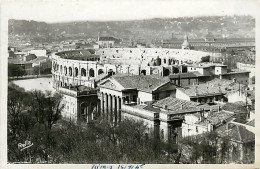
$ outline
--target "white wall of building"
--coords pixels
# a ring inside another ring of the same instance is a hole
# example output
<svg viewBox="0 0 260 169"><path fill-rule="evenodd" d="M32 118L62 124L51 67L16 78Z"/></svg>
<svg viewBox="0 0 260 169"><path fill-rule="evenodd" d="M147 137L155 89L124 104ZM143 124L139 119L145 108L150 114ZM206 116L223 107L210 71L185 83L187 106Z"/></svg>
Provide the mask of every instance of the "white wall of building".
<svg viewBox="0 0 260 169"><path fill-rule="evenodd" d="M176 91L176 98L184 100L190 101L190 97L186 94L177 88Z"/></svg>
<svg viewBox="0 0 260 169"><path fill-rule="evenodd" d="M152 93L142 92L144 91L138 91L138 96L140 99L141 104L143 102L150 101L154 100L153 99Z"/></svg>

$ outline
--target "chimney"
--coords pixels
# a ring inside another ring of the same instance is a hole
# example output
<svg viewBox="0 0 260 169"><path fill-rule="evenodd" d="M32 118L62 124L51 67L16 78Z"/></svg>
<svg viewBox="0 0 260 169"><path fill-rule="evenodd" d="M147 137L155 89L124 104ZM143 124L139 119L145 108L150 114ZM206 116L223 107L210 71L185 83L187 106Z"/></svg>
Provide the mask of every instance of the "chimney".
<svg viewBox="0 0 260 169"><path fill-rule="evenodd" d="M222 111L221 110L221 106L218 106L218 112Z"/></svg>
<svg viewBox="0 0 260 169"><path fill-rule="evenodd" d="M137 105L140 105L140 98L138 96L137 101Z"/></svg>
<svg viewBox="0 0 260 169"><path fill-rule="evenodd" d="M208 132L213 131L213 126L209 121L208 128Z"/></svg>

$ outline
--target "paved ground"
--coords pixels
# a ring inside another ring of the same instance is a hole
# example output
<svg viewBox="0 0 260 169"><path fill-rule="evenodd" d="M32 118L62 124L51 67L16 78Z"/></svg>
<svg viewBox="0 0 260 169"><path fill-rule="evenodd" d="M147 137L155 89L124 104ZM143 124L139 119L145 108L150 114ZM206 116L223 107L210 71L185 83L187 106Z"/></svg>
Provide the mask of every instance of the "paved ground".
<svg viewBox="0 0 260 169"><path fill-rule="evenodd" d="M24 88L27 91L36 89L39 90L44 91L49 90L53 92L55 91L52 87L52 78L36 78L38 79L33 79L19 80L11 81L15 84L19 86Z"/></svg>

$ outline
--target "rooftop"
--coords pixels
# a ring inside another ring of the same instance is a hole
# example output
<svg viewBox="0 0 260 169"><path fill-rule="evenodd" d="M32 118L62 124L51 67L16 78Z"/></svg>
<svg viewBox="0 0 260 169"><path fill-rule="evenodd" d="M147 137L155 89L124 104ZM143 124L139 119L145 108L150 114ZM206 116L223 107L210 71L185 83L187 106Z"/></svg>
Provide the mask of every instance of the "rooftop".
<svg viewBox="0 0 260 169"><path fill-rule="evenodd" d="M187 78L191 78L205 76L203 75L197 71L193 71L195 72L191 72L176 74L171 74L168 76L170 79L174 79L181 78L182 79Z"/></svg>
<svg viewBox="0 0 260 169"><path fill-rule="evenodd" d="M255 141L255 134L252 132L246 129L246 127L240 125L234 124L232 123L229 128L229 129L225 134L231 138L229 139L236 141L245 143Z"/></svg>
<svg viewBox="0 0 260 169"><path fill-rule="evenodd" d="M114 37L99 37L99 41L118 41L118 39Z"/></svg>
<svg viewBox="0 0 260 169"><path fill-rule="evenodd" d="M197 85L185 86L187 87L182 88L178 88L178 89L186 94L191 97L204 96L210 95L225 94L234 91L238 91L240 87L241 90L244 86L244 85L236 83L231 80L221 79L216 79L209 81L209 82Z"/></svg>
<svg viewBox="0 0 260 169"><path fill-rule="evenodd" d="M155 106L154 107L165 109L165 108L171 112L169 112L170 114L179 113L190 112L202 109L209 110L210 108L211 107L207 104L201 104L196 102L188 101L176 98L171 97L167 97L167 98L157 101L151 105Z"/></svg>
<svg viewBox="0 0 260 169"><path fill-rule="evenodd" d="M227 65L224 65L220 63L206 62L199 62L201 63L196 63L189 65L186 66L193 67L200 68L213 67L217 67L215 66L221 67L219 66L223 67L227 67Z"/></svg>
<svg viewBox="0 0 260 169"><path fill-rule="evenodd" d="M218 111L220 112L210 112L205 120L198 122L196 123L198 124L206 126L209 124L211 124L215 125L221 123L234 116L234 114L232 113L227 112L223 111Z"/></svg>
<svg viewBox="0 0 260 169"><path fill-rule="evenodd" d="M146 91L150 92L155 90L164 84L165 84L171 81L167 78L163 78L160 76L154 76L134 75L130 75L126 74L128 75L115 75L111 77L116 80L121 85L126 89L135 89L139 90Z"/></svg>
<svg viewBox="0 0 260 169"><path fill-rule="evenodd" d="M221 108L224 110L237 113L246 113L247 111L247 110L246 106L244 102L238 102L234 103L227 103Z"/></svg>

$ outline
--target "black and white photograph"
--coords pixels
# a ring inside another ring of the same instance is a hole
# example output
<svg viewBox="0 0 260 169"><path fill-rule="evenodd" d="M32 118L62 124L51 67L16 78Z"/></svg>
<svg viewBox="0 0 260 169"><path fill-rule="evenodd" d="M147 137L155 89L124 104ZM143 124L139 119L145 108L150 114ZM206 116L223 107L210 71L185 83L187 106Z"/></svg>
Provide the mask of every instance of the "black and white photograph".
<svg viewBox="0 0 260 169"><path fill-rule="evenodd" d="M130 0L95 1L67 0L63 1L37 0L3 0L1 6L1 140L1 165L6 168L25 165L31 168L36 164L47 164L46 169L54 164L84 164L81 168L102 169L137 169L181 167L186 164L191 167L201 164L226 164L221 168L230 168L229 164L244 168L260 168L256 153L258 149L256 141L257 135L255 125L259 120L257 109L256 79L259 75L256 64L257 19L260 8L260 1L234 0L227 1L207 0L160 0L144 1Z"/></svg>

